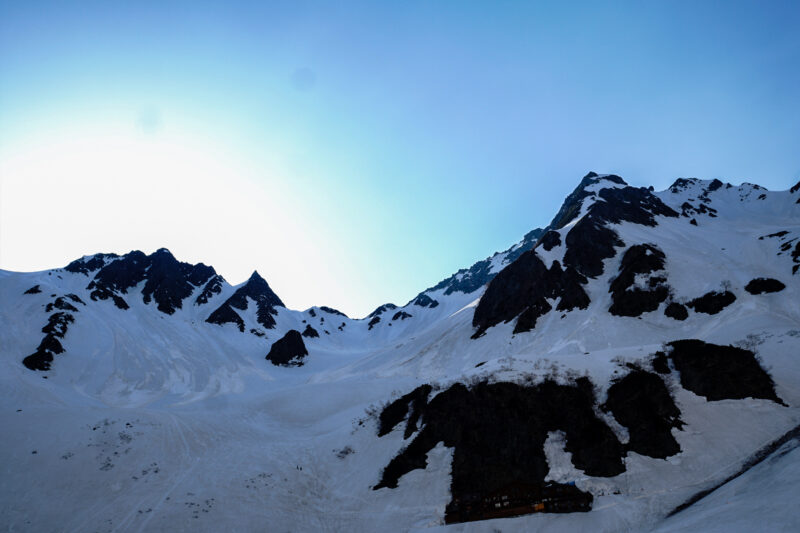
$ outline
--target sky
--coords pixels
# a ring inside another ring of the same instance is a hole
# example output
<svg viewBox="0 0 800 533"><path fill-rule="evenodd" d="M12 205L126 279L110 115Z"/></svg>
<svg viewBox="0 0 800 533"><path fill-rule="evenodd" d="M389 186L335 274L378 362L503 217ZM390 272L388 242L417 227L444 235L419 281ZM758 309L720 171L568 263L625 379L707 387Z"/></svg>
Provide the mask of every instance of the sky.
<svg viewBox="0 0 800 533"><path fill-rule="evenodd" d="M631 185L665 188L678 177L718 178L736 184L747 181L782 191L800 180L800 7L798 2L350 2L0 2L0 269L30 271L59 267L84 254L169 248L179 260L212 264L231 284L242 283L256 269L291 309L326 304L359 318L384 302L404 303L453 272L519 241L528 230L548 224L564 198L588 171L621 174Z"/></svg>

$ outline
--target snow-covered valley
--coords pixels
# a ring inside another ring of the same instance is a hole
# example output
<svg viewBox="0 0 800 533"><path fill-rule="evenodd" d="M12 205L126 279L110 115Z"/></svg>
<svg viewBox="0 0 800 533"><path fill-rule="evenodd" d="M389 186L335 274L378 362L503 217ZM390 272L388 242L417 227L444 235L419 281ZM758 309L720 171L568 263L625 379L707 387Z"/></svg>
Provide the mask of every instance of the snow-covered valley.
<svg viewBox="0 0 800 533"><path fill-rule="evenodd" d="M4 428L0 452L0 526L7 531L221 531L680 531L762 527L773 531L800 529L797 439L791 439L763 461L673 517L666 516L691 497L737 474L752 455L800 424L800 184L787 191L769 191L753 185L732 186L716 181L680 180L662 193L629 187L620 177L588 174L548 226L530 233L517 245L459 272L401 306L387 305L358 320L324 307L290 311L257 273L242 286L230 286L209 267L180 263L169 253L85 256L65 268L33 273L0 272L0 421ZM564 490L591 503L587 512L554 512L558 498L521 504L501 518L505 496L519 490ZM382 431L392 404L400 415ZM396 483L380 484L397 464ZM459 480L481 480L466 492ZM401 400L418 389L420 400ZM625 382L629 392L610 391ZM652 390L662 399L650 406Z"/></svg>

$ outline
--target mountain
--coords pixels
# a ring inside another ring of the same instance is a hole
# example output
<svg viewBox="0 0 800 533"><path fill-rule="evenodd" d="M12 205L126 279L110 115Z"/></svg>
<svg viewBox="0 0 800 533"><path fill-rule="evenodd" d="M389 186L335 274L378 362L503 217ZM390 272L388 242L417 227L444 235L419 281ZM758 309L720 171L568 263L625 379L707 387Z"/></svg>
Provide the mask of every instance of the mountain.
<svg viewBox="0 0 800 533"><path fill-rule="evenodd" d="M619 176L588 173L544 228L532 230L518 243L452 275L401 306L386 304L358 320L326 306L290 310L257 272L239 286L231 286L210 265L182 263L169 252L88 255L62 268L32 273L0 272L0 414L3 427L0 521L8 530L145 531L291 530L296 531L526 530L671 531L714 528L731 515L769 530L797 530L800 518L793 506L775 507L800 486L780 473L797 471L800 424L800 183L783 192L713 180L679 179L664 191L632 187Z"/></svg>

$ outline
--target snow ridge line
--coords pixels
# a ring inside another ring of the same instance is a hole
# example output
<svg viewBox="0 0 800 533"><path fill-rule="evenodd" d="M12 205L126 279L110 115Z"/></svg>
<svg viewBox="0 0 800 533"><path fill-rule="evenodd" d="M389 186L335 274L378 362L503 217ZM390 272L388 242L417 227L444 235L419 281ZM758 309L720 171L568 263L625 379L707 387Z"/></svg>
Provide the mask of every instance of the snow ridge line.
<svg viewBox="0 0 800 533"><path fill-rule="evenodd" d="M800 440L800 424L791 429L782 436L766 445L758 450L745 461L740 469L717 484L707 489L701 491L695 494L667 514L666 518L673 516L688 508L729 482L740 476L760 463L772 454L783 445L791 440L796 439Z"/></svg>

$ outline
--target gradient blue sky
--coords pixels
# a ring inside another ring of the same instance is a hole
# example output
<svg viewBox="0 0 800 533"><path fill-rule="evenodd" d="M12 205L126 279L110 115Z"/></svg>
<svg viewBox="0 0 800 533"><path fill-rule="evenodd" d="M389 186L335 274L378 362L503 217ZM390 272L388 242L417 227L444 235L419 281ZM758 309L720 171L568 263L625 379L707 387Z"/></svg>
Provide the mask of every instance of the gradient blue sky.
<svg viewBox="0 0 800 533"><path fill-rule="evenodd" d="M619 173L632 184L666 188L676 177L719 178L730 182L752 181L773 189L786 189L800 178L800 2L335 2L104 2L0 2L0 269L33 270L57 266L86 253L168 247L182 260L207 262L236 284L257 268L289 306L330 305L361 317L386 300L401 304L454 271L518 241L530 228L544 226L587 170Z"/></svg>

